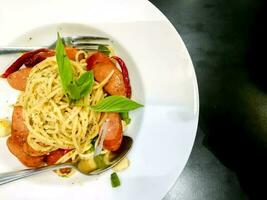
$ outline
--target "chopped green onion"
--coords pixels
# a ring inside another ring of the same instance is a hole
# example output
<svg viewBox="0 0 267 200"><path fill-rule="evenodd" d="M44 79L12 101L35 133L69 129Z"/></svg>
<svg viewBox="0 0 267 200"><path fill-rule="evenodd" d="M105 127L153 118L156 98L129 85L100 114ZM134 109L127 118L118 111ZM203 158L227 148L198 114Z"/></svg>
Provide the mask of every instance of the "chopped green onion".
<svg viewBox="0 0 267 200"><path fill-rule="evenodd" d="M119 177L118 178L117 173L113 172L111 175L111 183L112 187L117 187L121 185Z"/></svg>

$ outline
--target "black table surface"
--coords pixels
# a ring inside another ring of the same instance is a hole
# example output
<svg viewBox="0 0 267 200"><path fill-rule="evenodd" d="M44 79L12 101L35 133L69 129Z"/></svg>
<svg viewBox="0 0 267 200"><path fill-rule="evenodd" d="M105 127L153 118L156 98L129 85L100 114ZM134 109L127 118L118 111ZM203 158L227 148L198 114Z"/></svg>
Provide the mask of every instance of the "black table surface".
<svg viewBox="0 0 267 200"><path fill-rule="evenodd" d="M199 126L195 143L189 160L182 174L164 200L178 199L187 200L212 200L267 199L265 192L267 172L266 157L267 151L267 79L265 80L267 65L263 62L266 55L266 32L264 28L267 19L266 4L264 0L150 0L156 6L167 16L181 36L191 56L195 69L198 81L200 101L200 109Z"/></svg>

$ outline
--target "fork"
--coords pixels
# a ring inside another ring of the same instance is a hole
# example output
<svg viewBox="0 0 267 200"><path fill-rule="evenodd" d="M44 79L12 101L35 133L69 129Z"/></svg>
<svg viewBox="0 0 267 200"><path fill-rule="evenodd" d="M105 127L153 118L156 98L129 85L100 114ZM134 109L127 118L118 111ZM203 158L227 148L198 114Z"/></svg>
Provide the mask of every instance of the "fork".
<svg viewBox="0 0 267 200"><path fill-rule="evenodd" d="M110 44L98 42L96 41L110 41L109 38L105 37L95 36L87 36L75 35L73 36L66 36L62 37L63 41L63 43L67 46L71 46L76 48L79 49L91 51L97 50L99 45L109 46L108 45ZM0 45L0 55L3 54L8 54L17 53L26 52L42 48L54 49L56 45L56 41L53 42L53 43L47 46L33 46L29 47L23 46L1 47Z"/></svg>

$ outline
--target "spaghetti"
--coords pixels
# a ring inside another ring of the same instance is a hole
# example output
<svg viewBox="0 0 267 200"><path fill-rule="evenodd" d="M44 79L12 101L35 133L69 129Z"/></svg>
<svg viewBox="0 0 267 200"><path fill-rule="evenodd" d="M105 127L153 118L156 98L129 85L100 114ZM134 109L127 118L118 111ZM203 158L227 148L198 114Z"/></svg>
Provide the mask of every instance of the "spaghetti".
<svg viewBox="0 0 267 200"><path fill-rule="evenodd" d="M82 107L78 104L95 105L107 95L102 88L108 81L112 75L113 71L101 82L99 83L95 81L92 92L77 102L70 102L68 98L64 93L60 80L56 58L54 56L46 59L38 64L32 69L28 78L25 92L23 92L19 98L17 105L18 105L23 107L23 117L29 132L27 139L28 144L36 151L45 152L50 152L59 149L70 149L70 151L58 160L57 163L62 163L68 161L74 162L81 158L83 159L93 157L92 149L94 148L93 140L98 134L101 126L105 120L105 115L91 110L87 107ZM85 72L86 63L84 59L78 60L80 54L86 56L86 52L80 51L76 54L76 60L71 62L74 75L76 78Z"/></svg>
<svg viewBox="0 0 267 200"><path fill-rule="evenodd" d="M7 77L7 80L12 88L22 91L13 110L12 119L12 131L10 136L7 140L7 145L11 153L17 157L22 163L28 167L40 167L60 163L71 162L76 163L80 171L87 173L100 169L109 165L114 156L113 152L120 151L123 141L124 121L129 121L128 112L144 106L134 101L130 100L131 93L131 89L128 72L125 64L122 59L114 55L112 48L99 45L98 50L93 52L80 51L73 47L65 47L59 33L55 50L40 50L27 53L27 58L24 54L15 61L6 71L3 77ZM61 169L56 172L60 175L68 176L72 174L73 170L67 169ZM121 72L116 64L117 63L121 68Z"/></svg>

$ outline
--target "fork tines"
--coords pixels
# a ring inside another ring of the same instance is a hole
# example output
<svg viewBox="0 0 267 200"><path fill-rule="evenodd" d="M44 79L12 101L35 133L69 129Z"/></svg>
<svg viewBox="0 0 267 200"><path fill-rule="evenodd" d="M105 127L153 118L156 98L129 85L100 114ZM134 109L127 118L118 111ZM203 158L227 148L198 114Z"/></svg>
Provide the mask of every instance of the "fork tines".
<svg viewBox="0 0 267 200"><path fill-rule="evenodd" d="M83 40L109 40L109 38L96 36L71 36L73 37L70 37L74 43L74 41Z"/></svg>
<svg viewBox="0 0 267 200"><path fill-rule="evenodd" d="M93 43L79 42L74 42L71 44L75 47L76 46L99 46L100 45L107 46L110 44L100 43Z"/></svg>
<svg viewBox="0 0 267 200"><path fill-rule="evenodd" d="M109 41L109 38L97 36L66 36L68 37L63 37L65 44L67 44L79 49L90 50L97 50L97 48L101 45L106 46L110 45L106 43L102 43L104 41ZM102 42L101 41L102 39Z"/></svg>

